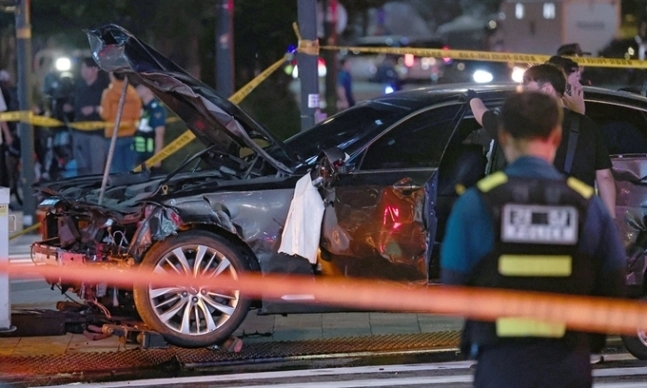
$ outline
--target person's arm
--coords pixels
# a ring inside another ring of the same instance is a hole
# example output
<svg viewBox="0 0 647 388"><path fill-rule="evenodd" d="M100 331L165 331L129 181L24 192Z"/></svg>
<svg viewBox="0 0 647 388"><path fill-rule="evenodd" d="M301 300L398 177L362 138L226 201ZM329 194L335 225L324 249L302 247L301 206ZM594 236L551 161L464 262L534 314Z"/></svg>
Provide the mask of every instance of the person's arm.
<svg viewBox="0 0 647 388"><path fill-rule="evenodd" d="M469 102L470 108L475 119L485 130L488 135L491 139L497 139L498 123L497 115L486 107L484 103L472 89L467 89L466 97Z"/></svg>
<svg viewBox="0 0 647 388"><path fill-rule="evenodd" d="M0 123L0 127L4 136L4 144L8 146L12 144L13 140L13 138L7 122L3 121L1 122ZM0 138L0 140L0 145L2 142Z"/></svg>
<svg viewBox="0 0 647 388"><path fill-rule="evenodd" d="M595 147L595 160L594 160L596 172L596 183L599 193L611 216L615 219L615 210L616 194L615 181L611 172L612 164L601 132L598 126L589 117L582 116L581 124L584 124L588 127L584 129L590 131L594 135Z"/></svg>
<svg viewBox="0 0 647 388"><path fill-rule="evenodd" d="M481 99L477 97L475 97L470 100L470 107L476 121L482 126L483 126L483 117L485 113L489 111L489 110L485 105Z"/></svg>
<svg viewBox="0 0 647 388"><path fill-rule="evenodd" d="M596 182L597 186L600 196L608 210L612 218L616 218L615 208L616 200L616 192L615 181L612 174L610 169L605 169L601 170L596 170Z"/></svg>

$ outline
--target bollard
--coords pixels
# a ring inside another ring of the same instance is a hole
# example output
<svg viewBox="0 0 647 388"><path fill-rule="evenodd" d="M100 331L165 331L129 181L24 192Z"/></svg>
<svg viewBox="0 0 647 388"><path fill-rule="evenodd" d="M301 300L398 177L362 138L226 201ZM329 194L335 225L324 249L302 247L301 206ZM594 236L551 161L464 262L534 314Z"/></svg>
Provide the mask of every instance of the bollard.
<svg viewBox="0 0 647 388"><path fill-rule="evenodd" d="M5 264L9 264L9 255L8 251L9 239L9 212L10 192L9 188L0 187L0 263ZM10 296L9 277L7 273L0 273L0 333L13 331L17 328L11 326L11 311Z"/></svg>

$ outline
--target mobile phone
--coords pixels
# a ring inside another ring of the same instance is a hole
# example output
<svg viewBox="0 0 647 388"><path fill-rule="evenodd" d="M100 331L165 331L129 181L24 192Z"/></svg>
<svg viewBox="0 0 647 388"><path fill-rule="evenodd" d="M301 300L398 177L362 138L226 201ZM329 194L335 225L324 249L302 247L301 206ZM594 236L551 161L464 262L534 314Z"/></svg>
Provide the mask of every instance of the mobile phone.
<svg viewBox="0 0 647 388"><path fill-rule="evenodd" d="M567 83L566 86L566 88L565 93L569 95L569 97L572 93L572 90L571 85Z"/></svg>

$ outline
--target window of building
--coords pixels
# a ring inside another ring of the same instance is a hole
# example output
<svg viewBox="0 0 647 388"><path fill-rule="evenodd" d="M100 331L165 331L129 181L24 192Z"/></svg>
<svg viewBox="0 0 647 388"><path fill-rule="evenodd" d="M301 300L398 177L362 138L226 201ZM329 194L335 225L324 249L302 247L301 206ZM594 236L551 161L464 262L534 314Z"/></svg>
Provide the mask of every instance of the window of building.
<svg viewBox="0 0 647 388"><path fill-rule="evenodd" d="M543 17L546 19L554 19L555 17L555 4L553 3L544 3L543 6Z"/></svg>
<svg viewBox="0 0 647 388"><path fill-rule="evenodd" d="M518 19L523 19L524 17L525 9L524 4L520 3L516 3L515 8L515 17Z"/></svg>

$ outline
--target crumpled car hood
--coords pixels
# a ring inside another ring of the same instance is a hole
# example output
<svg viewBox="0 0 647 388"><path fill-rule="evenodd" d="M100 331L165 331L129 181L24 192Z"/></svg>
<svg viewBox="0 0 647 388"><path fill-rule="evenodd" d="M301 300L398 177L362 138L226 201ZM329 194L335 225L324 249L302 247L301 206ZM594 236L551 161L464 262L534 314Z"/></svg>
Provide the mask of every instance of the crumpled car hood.
<svg viewBox="0 0 647 388"><path fill-rule="evenodd" d="M162 102L185 122L198 139L208 146L216 144L220 151L239 157L241 148L250 148L278 170L289 174L299 162L289 155L286 146L236 105L219 95L207 85L195 79L184 70L154 49L139 40L122 27L111 24L97 29L85 31L88 37L94 59L103 70L110 72L122 72L138 83L142 83L151 89ZM272 157L253 140L261 138L285 152L285 160L279 161Z"/></svg>

